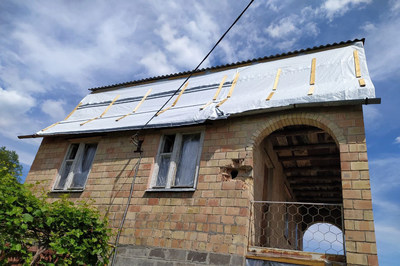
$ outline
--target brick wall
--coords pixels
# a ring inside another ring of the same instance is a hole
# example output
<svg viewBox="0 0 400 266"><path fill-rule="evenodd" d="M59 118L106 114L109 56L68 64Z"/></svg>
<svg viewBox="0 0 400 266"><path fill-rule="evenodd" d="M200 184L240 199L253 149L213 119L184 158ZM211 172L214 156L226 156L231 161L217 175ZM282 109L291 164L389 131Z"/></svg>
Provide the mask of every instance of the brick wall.
<svg viewBox="0 0 400 266"><path fill-rule="evenodd" d="M307 125L319 127L332 135L340 147L342 175L347 260L349 264L377 264L376 247L375 241L364 129L361 107L341 107L302 109L259 115L244 118L233 118L223 121L216 121L198 127L205 129L205 136L201 158L197 188L195 192L146 192L162 132L153 130L144 132L143 156L135 182L133 195L120 241L121 244L174 249L194 250L202 252L231 254L243 256L247 253L248 234L250 217L250 200L254 200L254 186L258 185L254 169L257 169L257 151L253 155L264 138L277 129L290 125ZM98 148L85 191L81 193L71 193L71 197L76 199L93 198L96 206L110 217L112 227L118 227L123 214L133 176L133 170L139 155L133 152L133 147L129 138L132 132L106 134L98 140ZM51 189L67 149L69 142L66 138L49 137L44 139L27 178L27 183L42 181L41 186L47 190ZM229 176L232 168L239 169L238 177L233 179ZM55 198L60 194L52 193Z"/></svg>

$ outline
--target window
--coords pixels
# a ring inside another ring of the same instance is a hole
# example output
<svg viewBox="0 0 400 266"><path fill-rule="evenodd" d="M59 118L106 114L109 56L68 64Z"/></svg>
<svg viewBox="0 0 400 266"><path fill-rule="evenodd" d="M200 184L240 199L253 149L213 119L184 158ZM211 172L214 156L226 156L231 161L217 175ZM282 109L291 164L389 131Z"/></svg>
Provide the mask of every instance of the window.
<svg viewBox="0 0 400 266"><path fill-rule="evenodd" d="M58 190L62 191L67 190L83 190L85 186L88 175L90 171L91 167L97 148L97 143L75 143L71 144L69 148L59 173L58 178L54 186L53 190Z"/></svg>
<svg viewBox="0 0 400 266"><path fill-rule="evenodd" d="M164 135L160 145L152 180L151 190L156 190L173 189L183 191L193 190L196 186L202 142L203 142L203 133L181 133Z"/></svg>

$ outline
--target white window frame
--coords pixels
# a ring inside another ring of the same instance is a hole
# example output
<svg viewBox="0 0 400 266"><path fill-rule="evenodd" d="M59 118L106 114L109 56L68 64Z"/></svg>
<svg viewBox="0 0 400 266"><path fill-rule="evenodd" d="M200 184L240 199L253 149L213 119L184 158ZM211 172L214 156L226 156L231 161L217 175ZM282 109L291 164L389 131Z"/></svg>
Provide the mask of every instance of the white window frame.
<svg viewBox="0 0 400 266"><path fill-rule="evenodd" d="M195 191L197 186L200 164L200 159L202 151L204 139L204 130L200 131L187 131L166 133L162 135L158 149L156 160L151 178L150 188L146 190L149 192L154 191ZM182 146L182 137L185 135L192 135L195 134L200 134L199 147L197 154L196 168L195 169L193 187L186 187L174 186L177 170L178 158L180 158L180 154ZM175 135L174 143L170 161L166 184L165 187L160 187L156 185L158 178L160 161L162 156L162 150L164 146L165 138L168 135Z"/></svg>
<svg viewBox="0 0 400 266"><path fill-rule="evenodd" d="M83 142L81 143L70 143L68 147L67 151L64 157L63 162L59 171L58 172L57 177L54 183L52 188L52 192L80 192L84 190L86 186L88 178L90 174L91 170L98 148L98 142ZM85 145L97 144L96 150L94 155L93 160L85 180L85 182L82 188L70 188L74 177L74 172L77 166L77 162L83 160L83 154ZM68 161L73 161L64 186L62 189L57 189L57 185L61 180L62 173L64 172L67 162ZM79 145L74 159L68 159L70 154L72 145L76 145L75 144Z"/></svg>

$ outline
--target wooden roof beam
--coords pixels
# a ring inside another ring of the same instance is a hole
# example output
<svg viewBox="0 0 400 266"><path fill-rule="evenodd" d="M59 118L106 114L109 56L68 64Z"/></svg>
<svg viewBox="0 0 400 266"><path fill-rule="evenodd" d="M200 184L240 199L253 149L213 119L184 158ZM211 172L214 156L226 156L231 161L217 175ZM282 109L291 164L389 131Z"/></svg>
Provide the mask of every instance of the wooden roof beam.
<svg viewBox="0 0 400 266"><path fill-rule="evenodd" d="M273 149L275 151L296 151L301 150L299 151L306 150L312 150L330 148L334 148L338 146L334 143L321 143L319 144L314 144L300 145L282 146L274 146Z"/></svg>
<svg viewBox="0 0 400 266"><path fill-rule="evenodd" d="M282 136L295 136L311 134L318 133L326 133L326 132L320 129L316 128L308 128L310 129L293 130L289 130L277 131L270 134L269 136L275 136L273 137Z"/></svg>
<svg viewBox="0 0 400 266"><path fill-rule="evenodd" d="M340 160L340 155L338 154L323 154L325 155L311 156L288 156L278 157L278 160L281 162L293 161L306 160Z"/></svg>

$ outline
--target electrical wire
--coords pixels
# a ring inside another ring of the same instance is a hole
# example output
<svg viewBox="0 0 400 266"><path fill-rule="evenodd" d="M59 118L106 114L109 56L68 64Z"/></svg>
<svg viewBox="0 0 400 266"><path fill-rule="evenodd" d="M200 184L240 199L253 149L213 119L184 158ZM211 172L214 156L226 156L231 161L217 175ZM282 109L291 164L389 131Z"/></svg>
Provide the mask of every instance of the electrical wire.
<svg viewBox="0 0 400 266"><path fill-rule="evenodd" d="M199 68L219 44L231 29L238 21L251 5L255 0L251 0L249 3L239 15L231 25L224 33L207 54L196 67L188 76L182 83L179 87L163 105L159 109L132 137L133 139L138 137L140 132L153 120L157 113L161 111L167 104L178 92L182 87L191 77ZM132 196L133 192L134 185L138 170L142 157L142 152L140 152L140 156L137 163L134 167L135 171L133 179L130 188L130 192L124 213L119 227L114 247L113 259L112 257L111 265L114 265L116 257L119 240L122 230L127 214Z"/></svg>
<svg viewBox="0 0 400 266"><path fill-rule="evenodd" d="M209 56L219 44L231 29L238 21L251 5L254 1L255 0L251 0L249 3L235 20L215 44L212 48L196 67L188 76L182 83L179 87L164 104L160 107L158 111L154 113L154 115L137 131L135 135L139 135L140 131L142 131L156 116L168 103L178 92L182 87L191 77L199 68L202 64Z"/></svg>
<svg viewBox="0 0 400 266"><path fill-rule="evenodd" d="M135 166L134 167L135 171L131 184L130 191L128 199L124 213L120 224L115 242L113 249L114 249L113 256L111 263L111 265L114 265L116 257L119 240L122 230L127 214L130 204L131 199L133 194L133 190L135 181L138 171L139 167L142 157L142 153L140 151L140 155L138 160Z"/></svg>

